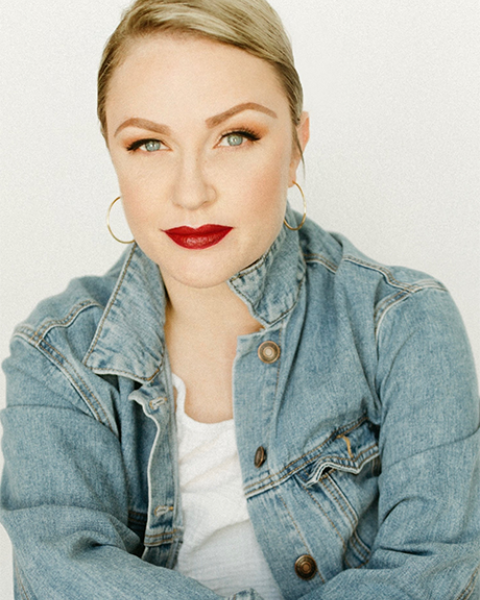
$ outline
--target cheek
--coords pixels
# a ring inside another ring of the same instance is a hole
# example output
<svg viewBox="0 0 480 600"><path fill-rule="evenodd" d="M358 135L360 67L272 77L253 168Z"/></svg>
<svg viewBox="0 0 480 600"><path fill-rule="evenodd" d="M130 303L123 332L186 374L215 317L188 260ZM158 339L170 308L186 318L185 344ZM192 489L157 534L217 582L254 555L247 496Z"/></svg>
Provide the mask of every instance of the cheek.
<svg viewBox="0 0 480 600"><path fill-rule="evenodd" d="M153 173L143 170L138 169L130 165L127 167L117 169L117 176L121 192L124 197L130 197L134 196L139 197L148 197L158 185L158 177L154 177Z"/></svg>
<svg viewBox="0 0 480 600"><path fill-rule="evenodd" d="M162 191L162 182L159 177L140 169L136 169L130 165L127 167L121 164L115 165L119 187L125 214L128 221L133 228L137 224L147 223L151 219L152 213L158 205L159 195Z"/></svg>
<svg viewBox="0 0 480 600"><path fill-rule="evenodd" d="M156 216L153 209L154 205L146 196L144 189L139 189L138 185L134 184L130 179L123 181L119 179L120 192L122 197L123 210L130 229L135 238L141 237L143 232L147 230L148 226L156 223Z"/></svg>
<svg viewBox="0 0 480 600"><path fill-rule="evenodd" d="M271 159L258 164L251 171L248 179L250 186L250 197L255 198L255 203L259 211L268 214L278 214L281 222L283 218L286 206L289 177L289 153L282 151L276 151L274 155L269 158Z"/></svg>

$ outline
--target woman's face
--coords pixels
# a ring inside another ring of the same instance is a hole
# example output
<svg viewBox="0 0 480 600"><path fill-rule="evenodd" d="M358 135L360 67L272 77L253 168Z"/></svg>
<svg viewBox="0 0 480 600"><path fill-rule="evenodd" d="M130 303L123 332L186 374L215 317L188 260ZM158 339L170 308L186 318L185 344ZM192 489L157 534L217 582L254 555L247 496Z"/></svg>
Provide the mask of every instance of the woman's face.
<svg viewBox="0 0 480 600"><path fill-rule="evenodd" d="M291 116L287 99L272 67L266 62L239 49L199 37L158 34L132 43L125 60L113 74L106 103L107 141L118 178L126 217L136 241L146 254L158 265L167 284L172 279L189 286L204 288L218 285L257 260L270 246L280 231L285 213L287 189L293 183L300 156L294 149ZM299 138L305 145L308 135L308 120L305 116L299 128Z"/></svg>

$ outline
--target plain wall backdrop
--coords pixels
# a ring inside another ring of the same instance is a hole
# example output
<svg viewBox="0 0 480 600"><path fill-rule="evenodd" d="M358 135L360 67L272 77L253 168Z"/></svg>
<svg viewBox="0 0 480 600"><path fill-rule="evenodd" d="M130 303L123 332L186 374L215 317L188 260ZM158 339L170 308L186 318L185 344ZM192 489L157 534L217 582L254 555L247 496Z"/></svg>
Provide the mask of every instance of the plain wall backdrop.
<svg viewBox="0 0 480 600"><path fill-rule="evenodd" d="M305 88L305 106L311 116L312 137L306 153L305 188L310 215L325 228L346 234L363 252L384 263L405 265L428 272L447 284L462 313L477 362L480 366L480 207L479 112L479 3L470 0L272 0L292 38L297 65ZM0 359L8 355L8 340L15 324L25 318L41 298L62 291L72 276L104 273L124 249L110 238L105 227L105 211L119 190L96 119L96 73L103 45L117 23L126 1L19 0L2 5L0 19L0 279ZM13 599L10 543L0 527L0 599ZM6 402L3 375L0 384L0 407ZM295 207L302 208L298 198L292 200Z"/></svg>

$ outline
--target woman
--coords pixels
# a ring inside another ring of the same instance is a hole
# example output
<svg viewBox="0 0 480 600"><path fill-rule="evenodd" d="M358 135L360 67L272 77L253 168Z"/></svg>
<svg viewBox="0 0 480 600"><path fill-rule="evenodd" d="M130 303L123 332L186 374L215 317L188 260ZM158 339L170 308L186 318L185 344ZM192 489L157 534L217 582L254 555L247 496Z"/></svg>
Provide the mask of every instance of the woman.
<svg viewBox="0 0 480 600"><path fill-rule="evenodd" d="M10 359L4 364L9 384L8 406L3 413L5 460L1 517L15 547L17 598L285 598L338 599L477 598L480 544L479 405L471 357L458 313L443 285L425 275L402 268L388 268L365 257L341 236L329 234L287 207L288 188L298 188L297 171L310 131L288 41L277 16L263 0L139 0L129 9L106 47L99 75L98 114L120 185L123 206L135 242L105 277L74 280L64 294L45 301L15 332Z"/></svg>

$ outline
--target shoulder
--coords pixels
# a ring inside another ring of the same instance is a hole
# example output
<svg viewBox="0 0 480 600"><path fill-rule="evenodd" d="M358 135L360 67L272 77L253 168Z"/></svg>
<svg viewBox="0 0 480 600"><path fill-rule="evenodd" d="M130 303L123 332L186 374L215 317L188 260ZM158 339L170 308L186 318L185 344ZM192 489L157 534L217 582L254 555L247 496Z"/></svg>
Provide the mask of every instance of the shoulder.
<svg viewBox="0 0 480 600"><path fill-rule="evenodd" d="M300 243L306 263L311 266L320 265L325 269L347 282L349 278L355 277L384 283L392 288L414 291L419 287L430 286L445 290L443 284L427 274L411 268L400 266L388 266L367 256L362 252L344 235L325 231L315 223L310 221L301 232Z"/></svg>
<svg viewBox="0 0 480 600"><path fill-rule="evenodd" d="M357 314L360 319L369 321L373 318L376 331L390 311L410 298L418 297L414 303L420 313L437 304L435 298L439 295L447 297L450 304L449 295L444 285L433 277L423 272L407 267L386 265L367 256L357 248L344 236L340 234L326 232L313 222L309 222L301 236L301 245L307 269L309 285L315 287L321 286L336 303L345 306L353 316Z"/></svg>
<svg viewBox="0 0 480 600"><path fill-rule="evenodd" d="M55 345L79 355L87 351L104 310L111 296L121 272L125 258L124 256L103 276L89 276L73 279L64 291L59 294L43 299L27 318L15 327L13 334L12 348L16 340L22 340L32 346L40 348L45 346L51 338L55 338Z"/></svg>
<svg viewBox="0 0 480 600"><path fill-rule="evenodd" d="M427 405L439 411L441 405L446 409L441 418L450 419L454 405L461 415L469 414L470 423L478 422L478 392L473 357L461 316L449 292L441 282L423 272L400 266L388 266L366 256L342 235L327 233L314 224L310 224L302 238L302 247L307 267L307 312L317 338L316 347L329 342L327 353L334 355L339 364L348 365L348 377L354 372L354 365L362 364L361 372L384 407L401 406L404 398L404 406L419 402L417 414Z"/></svg>
<svg viewBox="0 0 480 600"><path fill-rule="evenodd" d="M128 257L123 256L104 276L82 277L71 281L65 291L42 301L27 318L15 328L10 346L10 355L2 364L7 380L7 407L28 406L47 406L59 409L74 409L92 416L115 432L116 428L114 414L109 399L115 396L107 382L100 379L82 363L91 345L105 310L124 271L123 265L127 263Z"/></svg>

